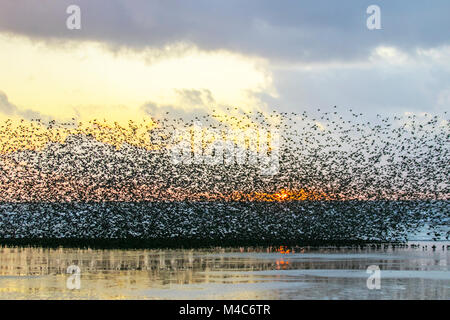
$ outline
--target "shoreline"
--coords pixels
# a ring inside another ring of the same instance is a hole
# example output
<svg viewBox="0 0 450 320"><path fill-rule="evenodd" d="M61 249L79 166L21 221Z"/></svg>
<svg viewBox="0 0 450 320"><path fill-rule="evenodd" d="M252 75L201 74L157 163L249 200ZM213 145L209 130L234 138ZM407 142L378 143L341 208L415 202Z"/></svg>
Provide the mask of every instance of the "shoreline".
<svg viewBox="0 0 450 320"><path fill-rule="evenodd" d="M448 240L421 240L389 241L391 242L372 240L373 241L347 240L334 241L324 240L265 240L267 241L249 240L227 239L215 241L206 241L202 239L134 239L130 238L126 239L77 239L71 238L67 239L43 238L18 238L16 239L0 239L0 248L5 247L37 247L48 248L113 249L126 249L130 250L137 249L207 249L219 247L226 248L251 247L282 247L315 248L333 247L338 249L341 248L363 248L379 249L385 247L396 247L403 248L408 247L410 242L426 242L439 244L446 242L450 243Z"/></svg>

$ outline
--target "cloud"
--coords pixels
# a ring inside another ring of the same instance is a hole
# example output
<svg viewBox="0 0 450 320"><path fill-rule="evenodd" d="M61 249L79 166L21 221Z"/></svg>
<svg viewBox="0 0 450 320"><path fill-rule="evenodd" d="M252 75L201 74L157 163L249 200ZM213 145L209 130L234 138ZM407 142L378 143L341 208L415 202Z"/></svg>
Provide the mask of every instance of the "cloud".
<svg viewBox="0 0 450 320"><path fill-rule="evenodd" d="M162 119L168 117L172 119L177 119L182 118L184 121L197 120L214 112L211 112L216 109L223 109L227 106L217 103L211 91L207 89L176 89L175 91L177 98L175 104L163 104L153 101L149 101L142 105L140 109L146 114L157 119ZM209 117L208 119L213 119Z"/></svg>
<svg viewBox="0 0 450 320"><path fill-rule="evenodd" d="M16 114L17 111L17 107L9 102L7 95L3 92L0 91L0 112L1 112L7 115L12 115Z"/></svg>
<svg viewBox="0 0 450 320"><path fill-rule="evenodd" d="M301 111L306 110L313 111L319 108L323 110L336 105L347 109L351 108L360 112L371 114L381 113L385 114L394 113L400 114L407 111L439 113L448 109L449 105L449 87L450 55L446 55L448 47L435 48L425 54L421 49L411 53L392 47L382 47L374 48L369 61L362 63L299 64L292 68L281 68L272 70L275 85L279 91L280 99L274 99L264 96L260 98L270 105L276 105L281 111Z"/></svg>
<svg viewBox="0 0 450 320"><path fill-rule="evenodd" d="M119 121L136 120L143 119L139 107L151 100L159 105L173 105L185 109L204 108L209 111L220 105L238 106L244 109L257 109L262 103L255 97L258 92L275 93L267 64L263 59L251 58L226 51L210 52L191 47L182 53L161 55L161 50L146 49L140 52L124 50L113 52L105 48L101 43L84 41L72 43L67 42L65 46L53 46L21 36L11 36L0 33L0 81L2 88L17 105L27 107L62 119L77 116L84 121L94 118L112 118Z"/></svg>
<svg viewBox="0 0 450 320"><path fill-rule="evenodd" d="M435 0L432 7L427 2L416 0L406 2L383 0L376 1L381 8L382 30L370 31L366 28L366 8L374 2L366 0L356 2L346 1L307 0L303 1L294 0L279 2L268 0L233 0L157 1L137 0L132 2L124 0L63 0L59 1L47 0L40 1L24 0L20 1L5 1L0 4L0 30L23 34L33 37L51 39L72 39L95 40L107 43L112 47L119 46L141 49L145 47L160 47L175 43L191 43L203 50L226 50L265 57L275 61L320 61L366 59L375 48L381 46L395 46L404 51L413 51L416 47L429 48L449 44L450 40L446 31L450 29L448 15L450 4L447 0ZM82 15L82 30L68 30L65 25L67 5L80 5Z"/></svg>
<svg viewBox="0 0 450 320"><path fill-rule="evenodd" d="M193 89L178 89L176 91L181 98L182 102L190 106L205 107L209 105L210 106L214 105L216 102L212 95L211 91L208 89L197 90Z"/></svg>
<svg viewBox="0 0 450 320"><path fill-rule="evenodd" d="M84 97L85 114L94 114L101 102L109 108L115 102L121 105L132 105L142 111L170 109L175 112L192 114L210 108L212 104L244 104L249 108L259 104L283 111L301 111L318 107L347 106L359 111L376 112L439 111L447 107L450 78L450 37L447 31L450 27L450 2L446 0L434 0L432 6L422 0L400 1L383 0L341 1L317 0L291 0L280 2L269 0L189 0L185 1L67 0L17 1L4 1L0 3L0 32L24 35L40 44L42 39L62 57L61 49L78 54L77 60L70 56L60 64L68 75L58 75L52 87L51 96L60 95L60 100L52 104L45 101L37 105L40 95L33 95L33 106L46 110L47 105L56 110L55 105L63 105L69 96L73 105ZM66 29L66 7L73 4L81 6L82 30L71 30ZM373 4L380 5L382 30L369 31L366 27L366 8ZM89 50L90 40L107 48L120 62L101 52L98 64L91 54L100 50ZM25 107L24 96L5 87L14 101ZM83 80L72 86L70 80L83 71ZM98 66L104 66L104 70L114 70L106 80ZM92 61L92 66L78 68L84 61ZM79 43L81 50L73 49L72 43ZM41 64L47 60L34 56ZM257 59L263 60L264 64L252 63ZM197 56L193 60L185 59L186 56ZM118 115L132 113L128 109ZM121 74L121 80L111 74ZM44 75L44 82L51 78ZM84 77L86 69L90 77ZM52 90L56 85L60 90Z"/></svg>
<svg viewBox="0 0 450 320"><path fill-rule="evenodd" d="M16 106L10 102L7 95L2 91L0 91L0 112L7 116L18 116L28 120L37 119L48 121L52 120L52 118L46 115L44 115L39 112L29 109L21 109Z"/></svg>
<svg viewBox="0 0 450 320"><path fill-rule="evenodd" d="M179 106L164 104L160 104L150 101L141 106L141 110L147 115L157 119L163 119L168 117L171 119L177 119L181 118L185 121L193 120L197 117L205 116L209 113L206 109L195 107L197 108L186 109Z"/></svg>

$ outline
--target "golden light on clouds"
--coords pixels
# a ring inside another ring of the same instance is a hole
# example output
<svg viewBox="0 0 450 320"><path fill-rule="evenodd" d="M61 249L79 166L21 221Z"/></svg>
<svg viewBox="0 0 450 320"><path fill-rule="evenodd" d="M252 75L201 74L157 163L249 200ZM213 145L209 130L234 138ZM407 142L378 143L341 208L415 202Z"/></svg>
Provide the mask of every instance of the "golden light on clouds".
<svg viewBox="0 0 450 320"><path fill-rule="evenodd" d="M20 36L4 34L0 35L0 90L6 94L10 102L21 109L29 109L54 118L62 120L74 117L81 120L89 120L95 118L106 118L114 121L137 120L146 115L141 107L150 101L155 105L169 105L185 111L193 108L216 109L220 110L221 106L238 106L245 110L257 109L263 106L256 94L262 92L276 95L271 76L263 59L248 57L224 51L202 51L194 47L182 46L167 47L163 49L145 49L141 51L134 51L125 49L111 50L101 43L68 41L47 43ZM196 105L195 101L184 99L180 93L184 90L202 90L210 94L209 104Z"/></svg>

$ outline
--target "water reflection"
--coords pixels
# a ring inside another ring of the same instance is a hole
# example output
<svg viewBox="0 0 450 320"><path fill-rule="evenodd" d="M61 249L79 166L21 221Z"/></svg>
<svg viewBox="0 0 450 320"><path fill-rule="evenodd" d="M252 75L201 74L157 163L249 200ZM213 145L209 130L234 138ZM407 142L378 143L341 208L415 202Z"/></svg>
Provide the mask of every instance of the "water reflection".
<svg viewBox="0 0 450 320"><path fill-rule="evenodd" d="M285 247L253 248L217 248L204 250L103 250L61 248L55 249L6 247L0 248L0 298L5 299L207 299L238 299L242 298L257 299L323 299L448 299L450 286L450 263L449 242L433 243L421 243L416 246L400 247L384 246L352 249ZM370 265L378 265L382 271L382 290L368 290L366 284L367 277L366 268ZM81 268L81 289L69 290L65 284L68 278L67 269L71 264Z"/></svg>

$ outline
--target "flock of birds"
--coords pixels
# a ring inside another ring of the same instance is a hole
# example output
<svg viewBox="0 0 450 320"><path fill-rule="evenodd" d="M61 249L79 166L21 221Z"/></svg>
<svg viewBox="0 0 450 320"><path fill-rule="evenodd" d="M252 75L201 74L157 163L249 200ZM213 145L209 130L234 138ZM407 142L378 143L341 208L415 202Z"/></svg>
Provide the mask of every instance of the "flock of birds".
<svg viewBox="0 0 450 320"><path fill-rule="evenodd" d="M263 239L381 240L405 239L415 230L426 225L432 238L449 238L450 125L446 113L442 116L408 114L404 116L382 117L378 115L369 121L363 114L349 110L342 112L335 108L328 112L319 110L311 113L245 112L232 108L189 119L175 118L167 114L159 118L121 124L96 119L86 123L44 123L38 120L18 123L8 120L0 128L0 238L28 237L55 238L186 238L237 239L241 238ZM173 164L171 152L181 130L189 133L194 126L201 126L204 138L214 131L215 138L202 140L198 151L192 146L192 153L204 154L218 134L242 153L247 161L220 161L212 164L202 160ZM277 151L278 171L271 175L262 175L259 161L249 161L252 153L262 146L248 137L238 143L233 137L233 132L276 132L280 136L276 151L269 138L265 152L268 157Z"/></svg>

